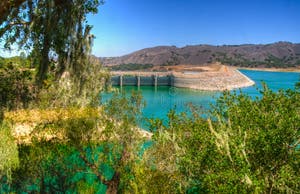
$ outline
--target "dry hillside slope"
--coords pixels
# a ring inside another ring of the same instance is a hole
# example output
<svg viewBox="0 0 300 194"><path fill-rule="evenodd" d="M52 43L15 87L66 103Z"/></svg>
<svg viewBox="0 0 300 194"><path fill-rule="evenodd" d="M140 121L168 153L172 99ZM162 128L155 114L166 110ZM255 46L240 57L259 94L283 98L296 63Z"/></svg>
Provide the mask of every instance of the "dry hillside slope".
<svg viewBox="0 0 300 194"><path fill-rule="evenodd" d="M295 67L300 66L300 44L295 44L287 42L278 42L271 44L260 44L256 45L252 44L238 45L225 45L221 46L203 45L187 46L180 48L173 46L161 46L143 49L124 56L116 57L105 57L100 59L105 66L112 66L128 64L139 65L150 65L155 66L160 65L180 65L184 64L191 65L202 65L207 63L218 62L232 66L253 67L278 67L276 68Z"/></svg>

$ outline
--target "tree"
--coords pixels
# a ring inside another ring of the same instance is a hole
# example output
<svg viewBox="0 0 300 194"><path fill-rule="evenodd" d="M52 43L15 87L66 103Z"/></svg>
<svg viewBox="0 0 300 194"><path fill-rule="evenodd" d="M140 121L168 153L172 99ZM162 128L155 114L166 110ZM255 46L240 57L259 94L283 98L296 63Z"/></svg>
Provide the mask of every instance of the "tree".
<svg viewBox="0 0 300 194"><path fill-rule="evenodd" d="M93 38L90 34L91 26L86 24L86 15L89 13L96 13L99 5L103 3L103 1L93 0L69 0L65 1L57 0L30 0L25 2L12 4L6 3L12 6L8 9L8 15L1 22L0 37L3 37L6 43L4 47L10 48L12 44L16 43L24 49L30 49L35 55L38 64L37 83L41 87L42 83L46 78L51 60L52 59L57 60L57 71L59 77L63 72L68 70L73 75L78 75L82 66L86 65L87 56L90 54L90 48Z"/></svg>
<svg viewBox="0 0 300 194"><path fill-rule="evenodd" d="M154 140L154 146L149 149L147 156L151 157L159 173L173 177L178 179L164 179L167 184L180 185L186 189L178 192L219 193L291 193L295 193L300 189L298 172L300 167L299 163L300 159L299 145L300 141L300 123L299 102L300 94L299 90L288 90L275 93L266 88L262 92L262 97L254 99L244 94L238 95L227 92L218 100L211 113L211 119L206 120L200 117L194 112L193 116L189 117L182 115L170 114L168 126L158 125Z"/></svg>

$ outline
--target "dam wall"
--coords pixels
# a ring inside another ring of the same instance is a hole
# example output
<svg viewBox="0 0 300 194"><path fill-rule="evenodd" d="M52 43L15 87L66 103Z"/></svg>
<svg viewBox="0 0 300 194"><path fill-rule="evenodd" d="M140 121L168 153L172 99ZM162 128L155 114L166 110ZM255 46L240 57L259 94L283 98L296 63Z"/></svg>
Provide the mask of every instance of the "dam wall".
<svg viewBox="0 0 300 194"><path fill-rule="evenodd" d="M115 86L171 86L184 88L188 88L200 90L220 91L233 89L251 86L256 83L250 79L239 71L235 69L231 69L226 71L214 72L201 72L189 74L182 72L113 72L111 79L111 84Z"/></svg>
<svg viewBox="0 0 300 194"><path fill-rule="evenodd" d="M171 86L173 77L170 75L157 76L155 75L138 75L134 76L130 75L113 75L111 78L111 84L114 86Z"/></svg>

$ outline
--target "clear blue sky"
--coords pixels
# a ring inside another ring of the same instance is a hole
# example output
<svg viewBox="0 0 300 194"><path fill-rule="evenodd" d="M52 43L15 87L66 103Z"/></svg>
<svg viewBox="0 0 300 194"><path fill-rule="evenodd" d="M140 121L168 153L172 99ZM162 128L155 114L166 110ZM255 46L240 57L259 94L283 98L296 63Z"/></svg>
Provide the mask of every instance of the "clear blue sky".
<svg viewBox="0 0 300 194"><path fill-rule="evenodd" d="M174 45L180 47L187 45L204 44L220 45L227 44L262 43L270 43L280 41L288 41L296 43L300 43L300 0L192 0L106 0L105 4L99 7L99 13L88 17L89 23L93 25L93 33L96 37L93 48L93 53L97 56L117 56L126 54L143 48L161 45Z"/></svg>

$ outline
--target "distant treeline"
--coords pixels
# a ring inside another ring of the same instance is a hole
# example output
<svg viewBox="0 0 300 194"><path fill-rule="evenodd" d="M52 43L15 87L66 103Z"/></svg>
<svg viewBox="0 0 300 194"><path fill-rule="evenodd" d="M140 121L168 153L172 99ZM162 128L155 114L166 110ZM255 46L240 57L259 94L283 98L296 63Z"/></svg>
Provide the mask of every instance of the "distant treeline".
<svg viewBox="0 0 300 194"><path fill-rule="evenodd" d="M14 57L6 58L0 57L0 68L4 68L3 67L8 65L11 64L15 66L22 67L30 67L30 61L25 57L16 56Z"/></svg>
<svg viewBox="0 0 300 194"><path fill-rule="evenodd" d="M227 64L233 66L248 67L253 68L258 67L275 68L279 68L296 67L300 65L300 60L298 56L295 57L291 56L284 56L283 58L279 58L273 55L269 55L265 60L261 61L257 60L253 58L252 60L247 59L241 55L239 54L234 55L236 56L229 56L225 53L220 53L220 52L215 55L213 55L214 59L224 64Z"/></svg>
<svg viewBox="0 0 300 194"><path fill-rule="evenodd" d="M110 70L115 71L127 71L144 70L148 70L152 68L154 66L151 64L139 64L133 63L129 63L127 64L123 64L112 66L109 67Z"/></svg>

